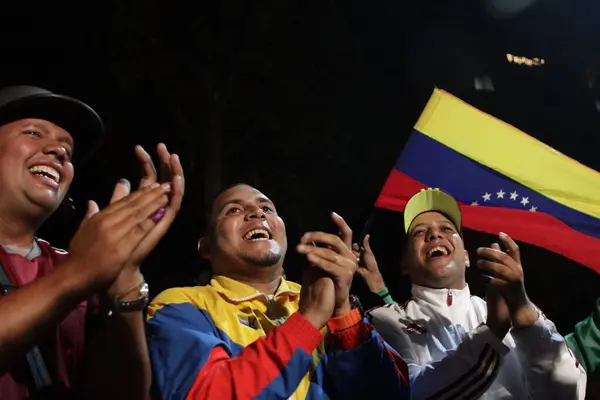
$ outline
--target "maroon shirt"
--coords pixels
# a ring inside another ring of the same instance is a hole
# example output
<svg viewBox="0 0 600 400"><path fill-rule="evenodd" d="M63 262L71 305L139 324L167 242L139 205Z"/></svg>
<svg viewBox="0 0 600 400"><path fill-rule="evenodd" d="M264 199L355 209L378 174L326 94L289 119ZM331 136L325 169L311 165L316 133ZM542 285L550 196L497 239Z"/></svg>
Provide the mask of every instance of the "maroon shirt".
<svg viewBox="0 0 600 400"><path fill-rule="evenodd" d="M74 389L79 376L81 372L82 356L84 345L85 323L87 303L83 302L53 329L38 345L43 356L53 381L61 383L68 389ZM25 285L57 268L67 255L65 251L54 248L47 242L38 239L37 243L41 251L39 255L31 260L17 254L10 254L0 245L0 261L7 275L14 285L18 287ZM32 381L24 355L21 361L15 364L10 372L0 375L0 398L13 400L27 399L29 395L28 384Z"/></svg>

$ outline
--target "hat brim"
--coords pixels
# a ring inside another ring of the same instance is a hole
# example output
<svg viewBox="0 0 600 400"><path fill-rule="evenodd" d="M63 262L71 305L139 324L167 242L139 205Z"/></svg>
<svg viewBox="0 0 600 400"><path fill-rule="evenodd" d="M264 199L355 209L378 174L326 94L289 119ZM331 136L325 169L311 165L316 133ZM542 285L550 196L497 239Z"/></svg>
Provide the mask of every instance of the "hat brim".
<svg viewBox="0 0 600 400"><path fill-rule="evenodd" d="M457 229L461 232L462 218L460 207L455 199L449 194L438 189L424 189L412 196L408 201L405 207L404 214L404 223L405 231L407 234L413 221L417 216L426 212L440 212L450 219Z"/></svg>
<svg viewBox="0 0 600 400"><path fill-rule="evenodd" d="M104 137L104 126L100 117L91 107L76 99L66 96L50 93L33 95L21 98L10 103L0 109L0 126L19 119L32 118L44 119L51 122L66 130L73 138L74 146L72 162L78 164L84 163L99 149Z"/></svg>

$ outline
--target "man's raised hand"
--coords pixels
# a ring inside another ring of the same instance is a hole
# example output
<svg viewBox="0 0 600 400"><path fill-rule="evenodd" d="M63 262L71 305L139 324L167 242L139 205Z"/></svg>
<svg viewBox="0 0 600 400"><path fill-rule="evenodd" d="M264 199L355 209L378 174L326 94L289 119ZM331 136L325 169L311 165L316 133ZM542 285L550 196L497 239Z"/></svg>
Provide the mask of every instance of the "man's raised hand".
<svg viewBox="0 0 600 400"><path fill-rule="evenodd" d="M332 219L336 224L340 231L340 235L331 234L322 232L308 232L303 235L297 249L298 253L305 254L312 268L319 268L331 278L334 284L335 290L335 309L333 313L333 317L341 316L347 313L351 310L351 306L349 297L351 284L354 275L358 267L357 259L351 249L352 231L340 215L332 213ZM313 243L321 245L322 247L315 246Z"/></svg>
<svg viewBox="0 0 600 400"><path fill-rule="evenodd" d="M170 227L180 209L185 189L185 183L183 170L178 154L170 154L166 146L162 143L157 145L157 152L160 162L159 175L157 176L156 169L150 155L139 145L135 147L135 153L141 166L142 174L139 185L139 190L157 183L170 183L171 187L168 204L159 210L152 216L157 222L155 227L133 252L127 264L138 267L145 258L154 248L166 233ZM116 186L116 188L111 199L111 203L120 199L129 194L129 187L126 185Z"/></svg>
<svg viewBox="0 0 600 400"><path fill-rule="evenodd" d="M94 201L89 202L86 217L80 225L70 244L68 262L79 279L81 285L93 291L103 288L112 283L130 258L132 253L157 225L150 217L157 210L167 205L169 201L167 194L171 191L170 185L155 183L122 198L100 211Z"/></svg>
<svg viewBox="0 0 600 400"><path fill-rule="evenodd" d="M518 246L515 241L506 234L501 232L499 236L500 241L506 249L506 251L502 251L499 244L494 243L488 248L481 248L477 249L477 255L483 258L477 261L477 266L485 270L492 276L489 285L497 285L500 294L505 298L511 313L512 321L513 326L517 328L528 326L536 322L539 316L537 311L527 296L524 285L524 275L520 257L520 251Z"/></svg>

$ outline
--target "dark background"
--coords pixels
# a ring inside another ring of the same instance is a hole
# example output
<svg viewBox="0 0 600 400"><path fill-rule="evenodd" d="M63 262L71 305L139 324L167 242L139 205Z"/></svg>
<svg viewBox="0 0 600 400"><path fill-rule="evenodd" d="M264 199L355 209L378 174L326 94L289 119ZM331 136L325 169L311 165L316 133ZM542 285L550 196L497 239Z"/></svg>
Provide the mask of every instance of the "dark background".
<svg viewBox="0 0 600 400"><path fill-rule="evenodd" d="M330 229L329 214L333 210L344 216L358 234L371 214L375 200L406 139L435 85L506 121L596 170L600 170L597 133L600 121L596 105L595 79L599 64L600 4L586 0L539 0L516 16L501 12L490 2L425 0L416 3L393 1L311 1L251 0L189 1L170 3L162 1L133 2L115 1L91 2L68 7L45 3L2 6L0 85L33 84L83 99L98 111L106 122L108 137L101 151L84 167L78 167L72 194L77 206L76 215L56 214L40 235L65 248L90 197L106 205L115 181L123 176L135 182L139 176L132 149L138 143L151 150L160 140L180 155L185 168L187 185L183 209L168 235L143 266L154 295L169 286L193 284L200 269L195 243L201 234L202 210L220 186L239 181L251 183L271 197L286 221L291 248L306 230ZM594 299L600 295L600 277L587 268L531 246L522 245L528 294L565 333L590 312ZM378 214L372 227L373 244L387 281L398 301L407 296L407 283L398 275L399 215L385 211ZM507 61L506 53L546 59L543 67L516 65ZM286 264L288 277L298 279L305 262L290 250ZM472 250L493 240L492 236L466 231L467 246ZM475 78L489 75L495 91L476 91ZM468 277L475 293L484 294L474 267ZM364 295L364 287L357 282L356 292Z"/></svg>

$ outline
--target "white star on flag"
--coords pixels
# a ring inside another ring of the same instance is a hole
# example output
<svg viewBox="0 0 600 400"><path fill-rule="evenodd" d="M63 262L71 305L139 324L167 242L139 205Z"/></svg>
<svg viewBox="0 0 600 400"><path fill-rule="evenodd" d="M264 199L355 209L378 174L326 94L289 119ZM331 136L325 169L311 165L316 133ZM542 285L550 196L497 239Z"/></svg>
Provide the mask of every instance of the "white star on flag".
<svg viewBox="0 0 600 400"><path fill-rule="evenodd" d="M484 200L484 202L490 201L491 199L491 194L487 192L482 196Z"/></svg>
<svg viewBox="0 0 600 400"><path fill-rule="evenodd" d="M537 210L537 207L536 206L532 206L529 210L529 211L534 212L538 211Z"/></svg>
<svg viewBox="0 0 600 400"><path fill-rule="evenodd" d="M510 200L517 200L518 196L517 192L515 191L510 193Z"/></svg>
<svg viewBox="0 0 600 400"><path fill-rule="evenodd" d="M475 201L471 203L471 206L478 206L479 205L477 201Z"/></svg>
<svg viewBox="0 0 600 400"><path fill-rule="evenodd" d="M500 199L504 199L505 192L503 192L502 188L500 191L495 194L497 194L497 198Z"/></svg>
<svg viewBox="0 0 600 400"><path fill-rule="evenodd" d="M523 197L521 201L521 203L524 207L525 206L529 203L528 197Z"/></svg>

